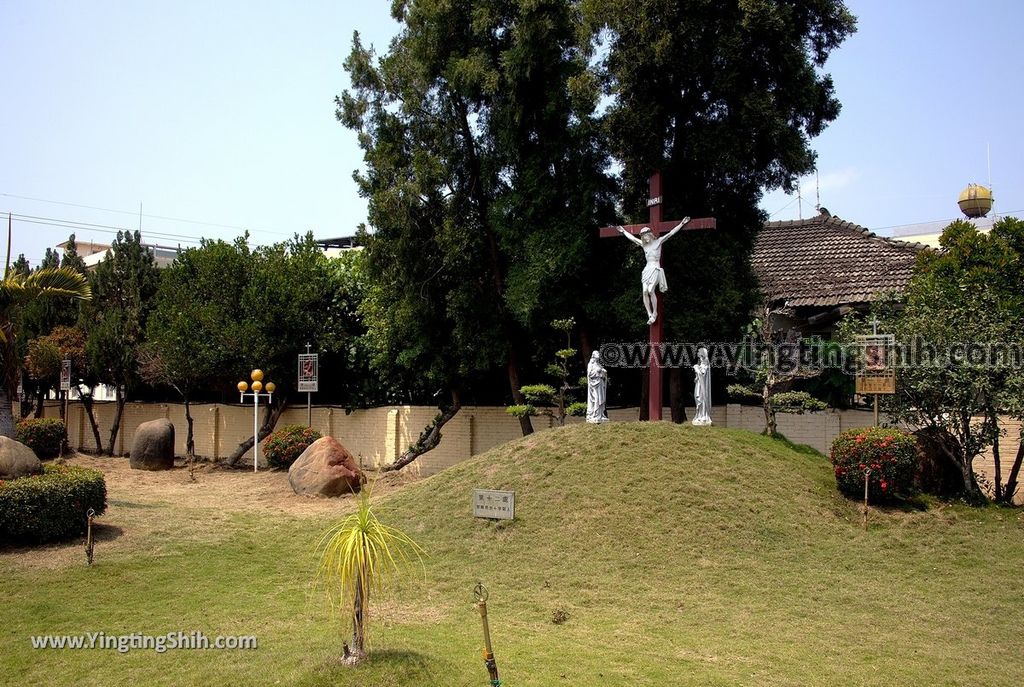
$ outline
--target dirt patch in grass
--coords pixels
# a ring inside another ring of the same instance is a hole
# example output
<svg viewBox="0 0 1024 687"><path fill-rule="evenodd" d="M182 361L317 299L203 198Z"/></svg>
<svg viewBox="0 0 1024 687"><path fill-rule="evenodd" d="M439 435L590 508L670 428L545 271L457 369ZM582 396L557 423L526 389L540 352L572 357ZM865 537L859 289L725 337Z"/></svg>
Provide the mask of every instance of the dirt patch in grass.
<svg viewBox="0 0 1024 687"><path fill-rule="evenodd" d="M259 517L269 515L300 518L327 518L351 513L355 499L351 496L336 498L316 498L296 495L290 487L286 471L262 470L258 472L228 469L208 464L196 466L194 481L190 479L188 468L179 462L173 470L161 471L132 470L124 457L98 457L76 453L66 463L100 470L106 479L108 508L95 522L97 555L117 556L144 551L152 555L164 555L175 551L182 541L199 542L217 542L226 537L232 522L242 514ZM19 568L56 569L82 564L85 559L83 538L43 546L25 547L0 546L0 558L4 564ZM395 492L417 479L410 473L368 473L376 498Z"/></svg>
<svg viewBox="0 0 1024 687"><path fill-rule="evenodd" d="M267 470L258 471L229 469L209 464L200 464L195 469L195 481L190 480L188 468L179 462L173 470L151 471L129 469L128 459L120 457L98 457L76 454L68 463L100 470L105 475L109 500L150 503L165 502L181 507L212 508L225 511L279 513L296 516L319 515L349 512L352 497L328 498L305 497L295 494L289 485L287 471ZM400 473L382 473L374 488L375 496L384 495L415 479ZM378 477L375 473L367 473L371 483Z"/></svg>

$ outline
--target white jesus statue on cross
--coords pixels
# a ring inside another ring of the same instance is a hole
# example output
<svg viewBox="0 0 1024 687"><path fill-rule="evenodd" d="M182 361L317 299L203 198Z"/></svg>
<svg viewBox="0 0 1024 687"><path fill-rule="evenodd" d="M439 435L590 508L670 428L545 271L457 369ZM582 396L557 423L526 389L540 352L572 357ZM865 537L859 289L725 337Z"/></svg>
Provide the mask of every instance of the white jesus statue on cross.
<svg viewBox="0 0 1024 687"><path fill-rule="evenodd" d="M662 244L678 232L690 221L690 217L686 217L662 237L655 237L650 227L644 227L639 233L639 238L631 234L622 226L617 227L618 231L628 239L641 247L645 253L646 263L642 273L642 295L645 308L648 314L648 325L654 324L657 319L657 291L666 292L668 288L663 267L661 265L661 256Z"/></svg>

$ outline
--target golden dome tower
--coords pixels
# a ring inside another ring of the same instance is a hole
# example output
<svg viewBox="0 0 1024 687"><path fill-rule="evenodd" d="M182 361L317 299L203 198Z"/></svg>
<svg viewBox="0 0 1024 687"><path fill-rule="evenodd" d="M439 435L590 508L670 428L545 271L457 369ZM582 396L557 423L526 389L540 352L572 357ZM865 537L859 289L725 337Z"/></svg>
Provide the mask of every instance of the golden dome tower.
<svg viewBox="0 0 1024 687"><path fill-rule="evenodd" d="M960 209L966 217L973 219L986 216L993 206L994 199L991 189L977 184L970 184L959 194L958 204Z"/></svg>

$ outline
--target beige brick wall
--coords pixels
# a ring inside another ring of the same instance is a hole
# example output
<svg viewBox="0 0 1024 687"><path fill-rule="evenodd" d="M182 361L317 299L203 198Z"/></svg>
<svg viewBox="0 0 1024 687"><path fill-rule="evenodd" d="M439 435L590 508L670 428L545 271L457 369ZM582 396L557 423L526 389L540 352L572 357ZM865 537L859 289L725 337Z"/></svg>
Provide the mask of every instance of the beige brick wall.
<svg viewBox="0 0 1024 687"><path fill-rule="evenodd" d="M357 410L347 414L342 407L313 407L312 426L323 434L333 436L343 443L365 467L378 467L390 463L414 442L437 412L437 408L417 406L394 406ZM465 406L444 428L440 445L414 463L412 469L423 476L430 475L480 453L521 436L519 422L500 407ZM239 444L252 437L252 407L229 404L197 404L192 406L196 454L215 461L230 455ZM851 410L797 414L780 413L777 417L779 431L795 443L807 444L826 454L834 437L844 430L872 425L873 417L871 411ZM161 417L170 419L176 428L176 453L185 454L186 424L182 404L127 403L114 453L128 453L138 424ZM765 423L760 407L731 404L712 408L714 424L761 433ZM81 404L74 402L69 405L68 421L69 439L77 449L94 450L93 434ZM1000 445L1003 465L1011 463L1019 444L1020 423L1006 419L1002 423L1005 433ZM109 402L94 405L104 444L108 441L116 404ZM287 409L278 424L306 424L307 410L303 405ZM975 461L976 470L990 480L993 473L992 453L988 452ZM636 421L638 408L614 409L609 412L611 421ZM540 432L555 425L550 417L533 418L534 428ZM45 417L59 417L59 403L49 402L45 409ZM242 464L252 465L252 449L243 456ZM569 418L570 423L582 422L581 418ZM687 408L688 417L693 417L694 408Z"/></svg>

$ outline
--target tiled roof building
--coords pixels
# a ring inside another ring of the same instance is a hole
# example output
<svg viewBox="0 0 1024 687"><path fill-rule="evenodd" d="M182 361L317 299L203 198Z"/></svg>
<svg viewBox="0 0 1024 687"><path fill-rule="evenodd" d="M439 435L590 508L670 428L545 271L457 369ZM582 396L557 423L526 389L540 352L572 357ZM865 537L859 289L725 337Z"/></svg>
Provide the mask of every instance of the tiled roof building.
<svg viewBox="0 0 1024 687"><path fill-rule="evenodd" d="M909 282L917 256L927 246L877 236L864 227L835 217L822 207L819 215L808 219L766 223L757 238L752 257L752 265L763 292L774 308L781 308L797 322L826 323L857 307L863 308L886 290L904 290Z"/></svg>

